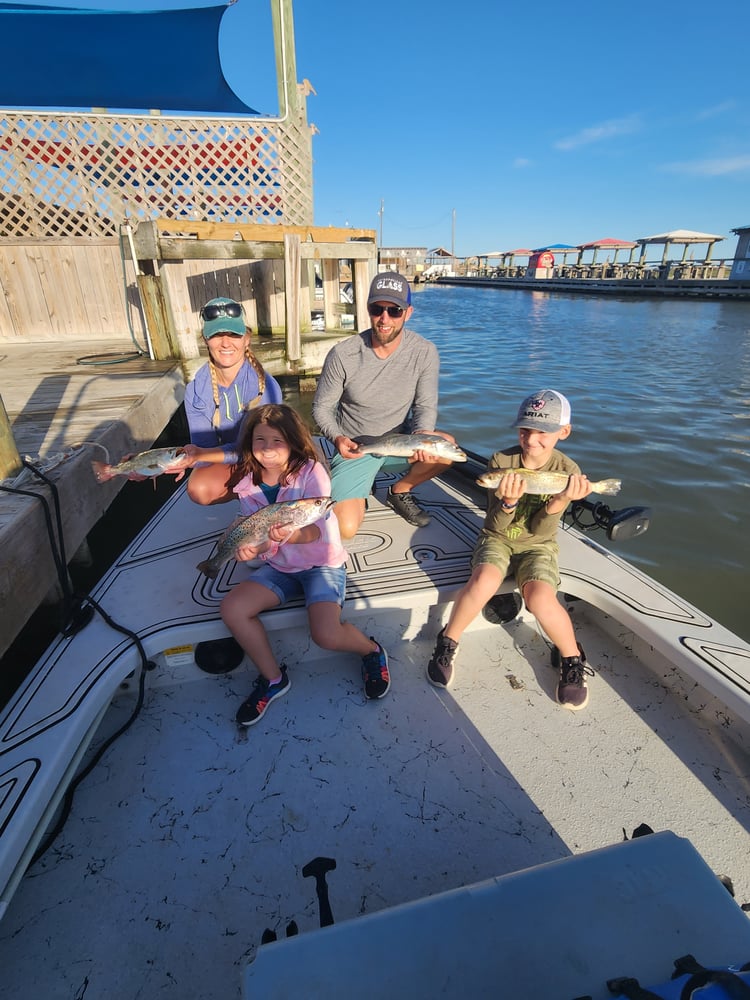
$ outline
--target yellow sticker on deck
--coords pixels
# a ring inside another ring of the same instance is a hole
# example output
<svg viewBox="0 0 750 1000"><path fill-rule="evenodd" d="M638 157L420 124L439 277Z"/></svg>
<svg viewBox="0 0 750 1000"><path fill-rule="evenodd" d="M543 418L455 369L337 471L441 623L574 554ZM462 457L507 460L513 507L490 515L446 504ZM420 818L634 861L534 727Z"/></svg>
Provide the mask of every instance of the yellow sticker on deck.
<svg viewBox="0 0 750 1000"><path fill-rule="evenodd" d="M194 662L194 647L191 645L181 645L183 646L172 647L163 651L164 660L168 665L175 666L181 666L190 664Z"/></svg>

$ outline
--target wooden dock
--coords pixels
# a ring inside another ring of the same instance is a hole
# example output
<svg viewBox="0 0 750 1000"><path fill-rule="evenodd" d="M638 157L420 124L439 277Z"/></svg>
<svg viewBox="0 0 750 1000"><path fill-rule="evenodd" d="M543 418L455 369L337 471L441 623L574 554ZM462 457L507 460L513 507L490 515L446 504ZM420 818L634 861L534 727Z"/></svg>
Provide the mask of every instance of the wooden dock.
<svg viewBox="0 0 750 1000"><path fill-rule="evenodd" d="M0 344L2 367L2 397L20 456L36 458L64 453L80 442L96 442L106 448L113 458L149 447L173 415L184 395L184 378L179 361L152 361L136 354L132 343L126 337L101 343L90 339L53 344L46 343ZM54 544L59 546L51 488L26 473L17 486L32 496L0 492L0 657L4 654L34 612L48 596L60 593L59 579L42 498L47 501L52 523ZM97 485L89 462L104 455L99 448L78 448L71 457L45 474L55 485L59 496L65 553L69 562L124 484L122 477ZM103 350L102 364L79 363Z"/></svg>
<svg viewBox="0 0 750 1000"><path fill-rule="evenodd" d="M621 296L632 296L662 298L686 298L701 299L714 298L742 300L750 300L750 282L725 279L638 278L600 279L593 278L475 277L456 277L435 278L435 284L522 290L528 291L559 292Z"/></svg>

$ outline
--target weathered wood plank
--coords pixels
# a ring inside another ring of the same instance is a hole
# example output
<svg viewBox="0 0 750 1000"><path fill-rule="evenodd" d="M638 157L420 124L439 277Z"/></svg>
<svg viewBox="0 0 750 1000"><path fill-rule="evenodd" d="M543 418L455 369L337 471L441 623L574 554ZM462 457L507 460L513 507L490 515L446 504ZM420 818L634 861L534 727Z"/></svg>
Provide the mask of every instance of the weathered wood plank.
<svg viewBox="0 0 750 1000"><path fill-rule="evenodd" d="M375 231L371 229L359 229L336 227L297 226L267 223L226 223L158 218L152 222L159 233L174 233L189 234L200 240L232 240L238 237L246 241L272 241L283 242L285 233L297 235L301 241L326 241L343 242L355 239L368 239L375 243Z"/></svg>

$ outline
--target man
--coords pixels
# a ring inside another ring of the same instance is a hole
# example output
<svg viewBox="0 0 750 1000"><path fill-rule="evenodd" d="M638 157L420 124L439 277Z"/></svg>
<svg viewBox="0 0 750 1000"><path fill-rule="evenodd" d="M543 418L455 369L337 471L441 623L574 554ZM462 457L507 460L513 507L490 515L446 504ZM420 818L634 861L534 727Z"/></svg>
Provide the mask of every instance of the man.
<svg viewBox="0 0 750 1000"><path fill-rule="evenodd" d="M372 328L341 341L327 354L313 403L313 415L322 433L334 443L337 451L331 463L332 494L342 538L353 538L363 521L367 497L380 468L403 468L405 460L358 454L357 438L370 438L393 432L435 432L438 395L439 357L435 345L405 327L413 312L409 283L397 272L383 272L372 279L367 306ZM420 451L415 452L404 475L389 488L385 503L414 526L425 526L431 519L412 496L412 489L437 475L449 463Z"/></svg>

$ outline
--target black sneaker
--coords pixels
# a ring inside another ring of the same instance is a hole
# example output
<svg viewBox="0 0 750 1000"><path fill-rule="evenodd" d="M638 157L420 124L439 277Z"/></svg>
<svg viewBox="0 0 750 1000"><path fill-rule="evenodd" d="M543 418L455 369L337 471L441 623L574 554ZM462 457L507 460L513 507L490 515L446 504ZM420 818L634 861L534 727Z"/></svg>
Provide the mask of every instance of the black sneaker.
<svg viewBox="0 0 750 1000"><path fill-rule="evenodd" d="M287 667L282 664L281 669L281 679L278 683L270 685L267 679L261 676L256 679L252 693L240 707L236 716L237 724L244 726L251 726L258 722L265 712L269 704L275 699L286 694L292 685L287 675Z"/></svg>
<svg viewBox="0 0 750 1000"><path fill-rule="evenodd" d="M390 678L387 655L385 649L371 636L370 640L378 644L378 650L368 654L362 659L362 672L365 694L368 699L379 699L385 696L390 687Z"/></svg>
<svg viewBox="0 0 750 1000"><path fill-rule="evenodd" d="M451 685L453 677L453 663L458 647L458 643L445 635L443 628L438 635L434 652L426 671L428 680L434 687L447 688Z"/></svg>
<svg viewBox="0 0 750 1000"><path fill-rule="evenodd" d="M386 498L386 504L392 508L395 512L409 523L419 527L424 526L430 523L431 517L420 507L410 491L395 494L391 488L389 488Z"/></svg>
<svg viewBox="0 0 750 1000"><path fill-rule="evenodd" d="M558 648L553 646L551 657L553 667L559 670L560 676L556 692L556 700L563 707L573 711L577 711L587 707L589 695L585 675L594 676L594 672L588 665L582 646L578 642L579 656L561 658Z"/></svg>

